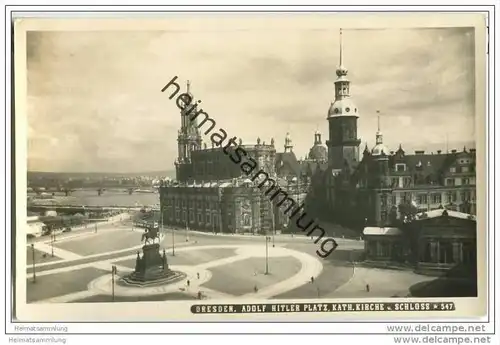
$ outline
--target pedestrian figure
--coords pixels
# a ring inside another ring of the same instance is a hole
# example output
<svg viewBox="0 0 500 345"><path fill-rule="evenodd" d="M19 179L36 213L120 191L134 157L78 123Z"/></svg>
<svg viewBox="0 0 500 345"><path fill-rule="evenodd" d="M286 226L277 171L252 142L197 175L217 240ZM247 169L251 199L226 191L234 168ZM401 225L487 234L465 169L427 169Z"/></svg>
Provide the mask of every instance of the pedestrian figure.
<svg viewBox="0 0 500 345"><path fill-rule="evenodd" d="M256 285L254 287L254 292L257 293L258 291L258 289Z"/></svg>
<svg viewBox="0 0 500 345"><path fill-rule="evenodd" d="M200 279L200 275L201 274L197 273L197 279Z"/></svg>
<svg viewBox="0 0 500 345"><path fill-rule="evenodd" d="M370 288L369 284L366 284L366 291L369 292L370 292Z"/></svg>
<svg viewBox="0 0 500 345"><path fill-rule="evenodd" d="M311 283L314 283L314 278L312 275L310 281L311 279Z"/></svg>
<svg viewBox="0 0 500 345"><path fill-rule="evenodd" d="M189 288L190 284L190 280L187 280L187 285Z"/></svg>
<svg viewBox="0 0 500 345"><path fill-rule="evenodd" d="M198 293L198 299L201 300L202 298L202 294L200 290Z"/></svg>

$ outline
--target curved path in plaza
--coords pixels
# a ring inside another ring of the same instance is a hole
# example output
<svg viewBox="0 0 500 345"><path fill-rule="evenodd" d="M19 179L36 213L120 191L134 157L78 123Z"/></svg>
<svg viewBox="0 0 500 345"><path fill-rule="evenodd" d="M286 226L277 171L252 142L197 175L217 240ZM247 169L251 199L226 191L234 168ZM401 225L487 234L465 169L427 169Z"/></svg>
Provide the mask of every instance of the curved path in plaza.
<svg viewBox="0 0 500 345"><path fill-rule="evenodd" d="M169 293L181 293L192 296L197 296L198 290L202 292L205 298L253 298L266 299L294 289L308 283L311 278L319 276L323 269L323 265L319 259L311 255L292 249L277 246L268 250L268 259L284 257L295 259L300 263L300 269L293 275L275 283L264 287L255 292L236 296L202 286L213 278L211 269L254 258L265 258L264 244L233 244L199 245L192 242L176 243L176 253L224 249L234 250L234 255L194 265L170 265L171 270L180 271L186 274L186 278L178 282L162 286L137 288L123 286L115 284L115 296L146 296L163 295ZM84 256L52 245L49 241L37 243L37 249L48 254L53 250L55 256L63 260L40 263L36 265L37 277L78 270L89 267L108 271L112 264L116 266L122 276L134 271L129 267L114 264L115 263L136 258L136 251L141 248L142 244L122 249ZM59 303L73 301L96 295L112 295L111 274L105 274L89 283L86 290L37 301L37 303ZM91 239L105 233L126 231L122 228L110 228L96 233L90 232L74 235L68 235L58 240L58 245L67 241ZM165 240L163 235L160 241ZM188 279L190 283L188 287L187 283Z"/></svg>
<svg viewBox="0 0 500 345"><path fill-rule="evenodd" d="M206 299L230 299L309 298L320 297L325 298L376 297L404 295L409 286L426 279L409 272L399 272L352 266L349 261L349 250L362 250L362 241L339 239L339 244L345 252L330 260L320 260L315 254L317 247L307 236L276 236L276 247L269 246L268 255L271 266L270 275L265 275L263 269L266 255L265 242L261 236L198 234L192 232L190 237L180 229L175 234L175 258L171 254L172 232L162 233L161 246L167 249L171 269L186 274L185 279L163 286L137 288L115 284L115 295L125 300L136 300L195 299L200 291ZM137 244L143 229L133 229L125 224L109 225L97 231L85 231L63 234L58 237L57 245L53 245L49 239L42 239L34 245L40 256L35 267L40 282L28 286L29 300L38 303L57 303L99 300L108 301L112 293L111 265L116 265L120 277L133 271L134 260L143 244ZM27 264L27 279L32 280L33 265ZM364 288L370 284L370 293ZM32 254L28 246L28 258ZM311 277L316 279L311 285ZM55 287L54 281L60 281Z"/></svg>

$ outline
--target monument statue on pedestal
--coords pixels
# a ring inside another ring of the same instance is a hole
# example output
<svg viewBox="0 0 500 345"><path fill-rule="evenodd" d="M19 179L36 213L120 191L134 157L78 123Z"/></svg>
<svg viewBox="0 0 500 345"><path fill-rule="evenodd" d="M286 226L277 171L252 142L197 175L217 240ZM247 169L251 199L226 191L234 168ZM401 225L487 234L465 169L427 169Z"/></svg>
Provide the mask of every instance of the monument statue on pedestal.
<svg viewBox="0 0 500 345"><path fill-rule="evenodd" d="M142 250L142 258L139 251L137 253L135 271L121 280L128 285L137 285L141 286L168 282L176 280L186 275L170 270L168 264L165 248L160 255L160 240L158 230L158 228L150 227L142 235L141 239L144 243Z"/></svg>

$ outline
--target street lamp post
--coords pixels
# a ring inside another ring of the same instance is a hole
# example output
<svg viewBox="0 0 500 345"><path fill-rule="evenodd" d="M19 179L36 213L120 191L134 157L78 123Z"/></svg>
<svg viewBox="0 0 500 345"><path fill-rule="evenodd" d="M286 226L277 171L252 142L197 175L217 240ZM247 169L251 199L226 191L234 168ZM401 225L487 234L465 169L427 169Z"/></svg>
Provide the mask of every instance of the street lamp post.
<svg viewBox="0 0 500 345"><path fill-rule="evenodd" d="M270 201L271 208L271 212L272 230L272 247L275 247L275 231L276 233L275 224L275 209L273 203L272 205L272 201Z"/></svg>
<svg viewBox="0 0 500 345"><path fill-rule="evenodd" d="M265 237L266 241L266 263L265 261L266 265L265 274L268 275L269 273L268 255L268 243L270 239L270 237L266 235Z"/></svg>
<svg viewBox="0 0 500 345"><path fill-rule="evenodd" d="M34 245L32 242L31 246L32 250L32 262L33 278L33 283L36 283L36 279L35 262L35 252Z"/></svg>
<svg viewBox="0 0 500 345"><path fill-rule="evenodd" d="M188 217L186 217L186 226L185 228L186 232L185 234L186 238L186 242L190 241L189 240L189 230Z"/></svg>
<svg viewBox="0 0 500 345"><path fill-rule="evenodd" d="M164 209L163 207L160 207L160 233L163 234L164 232L163 225Z"/></svg>
<svg viewBox="0 0 500 345"><path fill-rule="evenodd" d="M219 231L221 234L222 236L223 232L223 226L222 207L222 194L221 196L222 190L219 184L218 186L218 202L217 207L218 205L218 210L219 216L218 214L219 221L218 223L219 227Z"/></svg>
<svg viewBox="0 0 500 345"><path fill-rule="evenodd" d="M87 218L85 205L81 206L83 207L83 211L84 219L83 218L84 223L84 227L86 230L87 226Z"/></svg>
<svg viewBox="0 0 500 345"><path fill-rule="evenodd" d="M115 299L115 275L117 272L117 268L114 264L112 267L112 300L114 303Z"/></svg>
<svg viewBox="0 0 500 345"><path fill-rule="evenodd" d="M175 234L174 236L175 232L175 229L172 229L172 255L175 256Z"/></svg>

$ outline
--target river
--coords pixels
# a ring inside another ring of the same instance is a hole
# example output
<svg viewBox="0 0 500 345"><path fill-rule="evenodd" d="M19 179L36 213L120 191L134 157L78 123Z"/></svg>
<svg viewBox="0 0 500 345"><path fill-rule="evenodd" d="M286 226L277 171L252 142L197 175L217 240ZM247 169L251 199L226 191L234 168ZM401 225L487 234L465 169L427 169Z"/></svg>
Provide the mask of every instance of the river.
<svg viewBox="0 0 500 345"><path fill-rule="evenodd" d="M105 191L101 196L97 195L97 190L78 190L72 192L68 197L58 192L52 199L36 199L35 204L54 205L60 204L63 205L74 205L97 206L152 206L159 203L159 193L138 193L128 194L128 192L112 191ZM34 194L28 192L28 196L32 197Z"/></svg>

